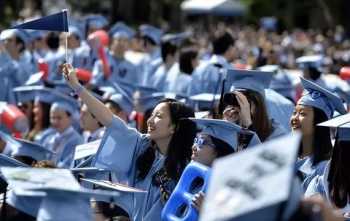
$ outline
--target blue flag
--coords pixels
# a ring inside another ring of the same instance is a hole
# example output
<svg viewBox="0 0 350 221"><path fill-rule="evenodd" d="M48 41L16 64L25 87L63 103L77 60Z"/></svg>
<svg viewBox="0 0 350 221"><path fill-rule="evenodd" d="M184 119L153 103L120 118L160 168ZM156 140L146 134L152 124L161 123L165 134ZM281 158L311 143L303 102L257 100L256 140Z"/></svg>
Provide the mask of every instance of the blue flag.
<svg viewBox="0 0 350 221"><path fill-rule="evenodd" d="M57 31L61 31L68 32L68 22L67 11L65 8L63 11L58 13L47 16L34 20L30 21L11 27L11 29L27 29L38 30Z"/></svg>

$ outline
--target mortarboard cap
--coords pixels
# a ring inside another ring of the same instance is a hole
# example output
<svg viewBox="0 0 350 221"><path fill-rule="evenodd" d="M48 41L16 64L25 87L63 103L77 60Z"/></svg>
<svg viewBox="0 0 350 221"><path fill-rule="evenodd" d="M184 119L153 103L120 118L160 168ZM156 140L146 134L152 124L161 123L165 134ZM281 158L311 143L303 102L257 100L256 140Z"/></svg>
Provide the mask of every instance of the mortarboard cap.
<svg viewBox="0 0 350 221"><path fill-rule="evenodd" d="M348 105L350 105L350 91L345 91L338 87L337 87L335 88L334 89L334 93L336 93L343 101L345 103Z"/></svg>
<svg viewBox="0 0 350 221"><path fill-rule="evenodd" d="M51 151L38 144L25 140L16 138L15 141L19 143L18 144L13 146L12 149L13 150L11 154L13 156L26 156L31 157L37 161L46 160L51 156L49 155L51 155L55 154Z"/></svg>
<svg viewBox="0 0 350 221"><path fill-rule="evenodd" d="M296 63L298 64L299 68L304 69L312 67L315 68L321 72L322 72L322 68L323 60L324 57L321 55L310 55L308 56L303 56L296 59Z"/></svg>
<svg viewBox="0 0 350 221"><path fill-rule="evenodd" d="M106 26L108 25L108 21L104 16L100 15L90 15L85 17L86 24L91 28L91 27L97 29L102 29Z"/></svg>
<svg viewBox="0 0 350 221"><path fill-rule="evenodd" d="M69 25L69 33L74 35L80 39L78 40L83 40L83 34L82 30L78 27L73 25Z"/></svg>
<svg viewBox="0 0 350 221"><path fill-rule="evenodd" d="M307 106L311 106L317 108L321 110L327 115L328 119L332 118L333 115L335 110L341 114L345 114L347 112L346 111L343 104L341 99L337 96L329 91L310 81L303 78L301 78L301 82L305 90L303 96L299 99L298 104Z"/></svg>
<svg viewBox="0 0 350 221"><path fill-rule="evenodd" d="M45 160L50 156L53 152L35 143L26 140L15 138L1 131L0 132L0 138L8 144L6 145L10 145L12 150L11 155L14 156L27 156L32 158L36 160L36 161Z"/></svg>
<svg viewBox="0 0 350 221"><path fill-rule="evenodd" d="M15 36L19 38L26 44L30 41L30 35L23 30L17 29L7 29L3 31L2 31L0 35L0 40L5 40Z"/></svg>
<svg viewBox="0 0 350 221"><path fill-rule="evenodd" d="M197 128L201 129L201 133L209 135L219 139L230 145L237 152L238 134L243 129L239 126L233 123L227 122L229 121L214 119L204 119L188 118L197 124Z"/></svg>
<svg viewBox="0 0 350 221"><path fill-rule="evenodd" d="M181 32L183 33L166 34L162 36L161 41L164 42L169 42L177 46L181 46L181 45L184 41L192 36L192 33L190 32Z"/></svg>
<svg viewBox="0 0 350 221"><path fill-rule="evenodd" d="M139 27L139 31L140 31L142 37L147 37L151 39L155 44L159 45L160 43L163 32L162 30L150 25L144 24Z"/></svg>
<svg viewBox="0 0 350 221"><path fill-rule="evenodd" d="M47 33L46 31L38 30L28 30L27 32L29 33L30 37L30 41L35 41L33 40L41 39L46 38L44 37L48 34Z"/></svg>
<svg viewBox="0 0 350 221"><path fill-rule="evenodd" d="M263 220L288 220L289 216L295 212L299 204L301 191L294 191L294 168L300 141L300 133L294 133L259 145L254 148L221 158L214 162L208 190L201 214L200 221L221 221L225 220L240 221ZM238 165L240 169L227 174L227 171ZM286 148L279 148L282 146Z"/></svg>
<svg viewBox="0 0 350 221"><path fill-rule="evenodd" d="M114 38L125 38L130 39L134 37L135 35L135 31L124 23L122 22L118 22L112 26L109 32L110 36L112 36Z"/></svg>
<svg viewBox="0 0 350 221"><path fill-rule="evenodd" d="M174 99L180 101L180 102L185 100L188 98L185 96L173 93L155 92L157 93L153 93L150 95L143 96L139 98L135 99L136 100L136 104L134 105L138 108L137 109L143 112L147 112L146 111L154 108L161 100L166 99Z"/></svg>
<svg viewBox="0 0 350 221"><path fill-rule="evenodd" d="M338 140L349 141L350 141L350 113L343 115L337 117L321 123L316 126L322 126L326 127L337 128L337 136Z"/></svg>
<svg viewBox="0 0 350 221"><path fill-rule="evenodd" d="M2 171L6 180L18 196L22 193L41 196L44 191L46 194L42 200L38 213L37 220L92 220L92 215L89 198L94 197L104 198L108 199L119 196L119 193L115 192L99 191L90 190L82 188L73 176L69 170L55 169L43 169L33 168L24 170L19 168L1 168Z"/></svg>
<svg viewBox="0 0 350 221"><path fill-rule="evenodd" d="M251 90L257 92L263 96L265 98L265 94L264 89L268 88L270 84L273 74L272 72L269 72L250 70L228 69L227 71L226 84L225 88L227 88L231 90L229 91L233 91L237 89L246 89Z"/></svg>
<svg viewBox="0 0 350 221"><path fill-rule="evenodd" d="M45 88L44 86L36 85L34 86L20 86L13 89L13 90L15 97L17 103L24 103L26 102L35 100L36 96L37 95L39 90L41 90Z"/></svg>
<svg viewBox="0 0 350 221"><path fill-rule="evenodd" d="M27 165L17 160L6 155L0 153L0 167L29 167L29 165Z"/></svg>
<svg viewBox="0 0 350 221"><path fill-rule="evenodd" d="M188 101L189 105L197 111L208 110L210 110L216 106L217 105L218 105L220 98L220 94L215 95L210 93L204 93L195 95L189 97ZM214 104L214 107L213 106Z"/></svg>
<svg viewBox="0 0 350 221"><path fill-rule="evenodd" d="M132 99L131 101L129 97L125 97L125 95L118 93L113 93L106 102L110 101L119 105L122 109L124 111L129 115L132 112L133 108L133 104Z"/></svg>

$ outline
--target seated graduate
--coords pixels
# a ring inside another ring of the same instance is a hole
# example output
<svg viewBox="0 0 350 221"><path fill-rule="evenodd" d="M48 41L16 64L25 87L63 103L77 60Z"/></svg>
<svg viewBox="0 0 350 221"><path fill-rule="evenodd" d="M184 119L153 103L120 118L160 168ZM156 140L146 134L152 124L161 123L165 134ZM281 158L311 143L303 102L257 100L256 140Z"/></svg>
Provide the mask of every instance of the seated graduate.
<svg viewBox="0 0 350 221"><path fill-rule="evenodd" d="M350 188L348 174L349 163L350 127L350 114L346 114L322 123L318 126L329 128L327 127L336 128L336 135L335 142L330 161L326 164L325 169L323 174L320 174L314 177L307 188L305 194L306 198L316 194L320 194L325 199L336 209L339 209L345 217L350 218L350 205L349 198Z"/></svg>
<svg viewBox="0 0 350 221"><path fill-rule="evenodd" d="M269 117L266 105L266 101L265 88L267 88L270 82L272 75L270 72L252 71L228 70L227 77L227 81L226 85L229 87L231 92L226 93L223 98L223 104L222 111L223 119L236 123L241 126L256 132L259 138L262 142L273 139L286 133L282 126L277 122Z"/></svg>
<svg viewBox="0 0 350 221"><path fill-rule="evenodd" d="M56 153L50 160L54 161L57 167L62 167L66 168L72 166L73 162L75 147L83 142L81 135L74 129L73 124L74 117L78 110L78 105L75 100L69 97L61 95L61 97L57 97L57 101L52 104L50 111L50 118L51 130L47 131L47 133L43 134L40 144Z"/></svg>
<svg viewBox="0 0 350 221"><path fill-rule="evenodd" d="M245 130L239 126L233 123L226 121L222 120L208 119L190 119L197 123L197 127L202 129L200 133L198 133L195 139L194 143L192 147L192 160L200 163L209 167L211 167L214 161L215 160L233 153L238 151L238 135L241 133L249 133L253 134L253 132ZM204 192L200 192L195 195L193 200L193 204L195 208L199 211L201 207L204 197Z"/></svg>
<svg viewBox="0 0 350 221"><path fill-rule="evenodd" d="M343 115L346 112L342 103L341 99L327 90L319 86L312 82L302 78L302 83L305 90L306 90L297 103L295 110L291 118L292 131L301 130L302 134L302 138L301 147L299 155L299 159L297 162L297 169L299 170L303 183L304 191L314 176L323 174L324 168L331 155L332 147L330 129L323 127L316 127L316 125L329 119L333 116L335 110Z"/></svg>
<svg viewBox="0 0 350 221"><path fill-rule="evenodd" d="M160 220L161 211L166 200L167 200L191 157L191 148L196 132L196 127L194 123L189 121L182 121L183 118L194 117L194 111L182 103L172 99L166 99L162 101L156 106L147 122L148 128L147 134L141 134L136 129L128 127L125 122L112 114L99 100L95 98L83 87L78 82L75 71L69 64L65 64L63 70L66 79L70 85L76 92L92 114L107 128L100 147L95 159L94 166L101 168L110 169L114 171L112 181L118 181L140 189L146 190L147 194L123 194L113 201L127 211L131 219L136 220Z"/></svg>

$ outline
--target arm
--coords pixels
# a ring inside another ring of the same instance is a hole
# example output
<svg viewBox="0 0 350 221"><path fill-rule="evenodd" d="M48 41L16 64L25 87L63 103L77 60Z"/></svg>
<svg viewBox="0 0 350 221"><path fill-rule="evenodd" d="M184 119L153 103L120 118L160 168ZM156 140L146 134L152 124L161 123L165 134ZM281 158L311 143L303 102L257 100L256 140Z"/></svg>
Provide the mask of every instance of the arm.
<svg viewBox="0 0 350 221"><path fill-rule="evenodd" d="M63 71L65 78L70 86L76 91L78 91L78 94L81 99L87 106L89 110L97 119L100 123L107 127L111 124L113 118L113 114L112 113L105 105L92 95L82 86L80 84L77 78L75 71L70 64L64 64L63 69Z"/></svg>

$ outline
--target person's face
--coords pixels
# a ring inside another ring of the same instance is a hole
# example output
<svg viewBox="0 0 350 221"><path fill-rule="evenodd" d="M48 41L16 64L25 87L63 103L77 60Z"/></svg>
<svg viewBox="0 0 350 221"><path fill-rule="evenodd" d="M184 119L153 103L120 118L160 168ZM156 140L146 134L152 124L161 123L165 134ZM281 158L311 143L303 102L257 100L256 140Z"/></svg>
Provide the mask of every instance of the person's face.
<svg viewBox="0 0 350 221"><path fill-rule="evenodd" d="M39 123L42 122L43 114L42 106L40 102L35 102L34 104L33 111L34 117L34 121L35 123Z"/></svg>
<svg viewBox="0 0 350 221"><path fill-rule="evenodd" d="M51 126L61 133L68 128L71 124L71 119L66 112L66 111L58 109L55 109L50 111L50 120Z"/></svg>
<svg viewBox="0 0 350 221"><path fill-rule="evenodd" d="M99 128L98 122L91 114L88 110L87 106L85 105L83 105L80 112L80 124L83 129L89 131L94 131Z"/></svg>
<svg viewBox="0 0 350 221"><path fill-rule="evenodd" d="M205 135L198 135L195 139L194 143L192 147L192 154L191 158L192 160L200 163L207 166L211 166L213 162L217 156L217 154L215 150L215 146L209 136Z"/></svg>
<svg viewBox="0 0 350 221"><path fill-rule="evenodd" d="M80 43L78 38L73 34L68 34L67 39L67 46L69 49L73 49L79 47Z"/></svg>
<svg viewBox="0 0 350 221"><path fill-rule="evenodd" d="M125 52L128 48L129 43L128 39L127 39L123 37L117 37L119 38L114 38L111 45L111 51L112 51L114 55L121 56L123 56Z"/></svg>
<svg viewBox="0 0 350 221"><path fill-rule="evenodd" d="M312 108L308 106L304 106L299 104L297 104L293 113L290 120L291 127L293 131L297 130L301 130L301 131L304 136L307 135L312 135L314 126L313 127L314 112Z"/></svg>
<svg viewBox="0 0 350 221"><path fill-rule="evenodd" d="M150 117L147 121L147 132L149 135L151 140L155 141L159 140L170 139L174 131L174 127L171 123L171 119L169 107L167 103L159 103L154 109L151 116Z"/></svg>
<svg viewBox="0 0 350 221"><path fill-rule="evenodd" d="M236 52L236 47L235 49L234 45L231 45L228 50L227 50L225 54L225 58L226 58L228 62L233 62L235 60Z"/></svg>
<svg viewBox="0 0 350 221"><path fill-rule="evenodd" d="M8 38L3 40L2 42L7 52L11 55L17 52L17 50L16 37L14 36ZM19 48L18 51L19 53Z"/></svg>

